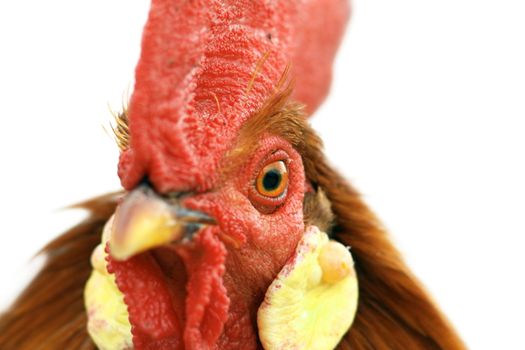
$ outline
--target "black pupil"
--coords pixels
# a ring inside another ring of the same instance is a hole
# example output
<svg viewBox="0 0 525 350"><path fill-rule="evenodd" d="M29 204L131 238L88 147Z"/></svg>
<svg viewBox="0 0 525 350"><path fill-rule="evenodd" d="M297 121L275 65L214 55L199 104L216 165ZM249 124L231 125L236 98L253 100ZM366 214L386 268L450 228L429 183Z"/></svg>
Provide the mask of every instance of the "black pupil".
<svg viewBox="0 0 525 350"><path fill-rule="evenodd" d="M265 174L262 182L265 190L269 191L273 191L278 188L280 184L282 179L282 175L279 171L275 169L271 169Z"/></svg>

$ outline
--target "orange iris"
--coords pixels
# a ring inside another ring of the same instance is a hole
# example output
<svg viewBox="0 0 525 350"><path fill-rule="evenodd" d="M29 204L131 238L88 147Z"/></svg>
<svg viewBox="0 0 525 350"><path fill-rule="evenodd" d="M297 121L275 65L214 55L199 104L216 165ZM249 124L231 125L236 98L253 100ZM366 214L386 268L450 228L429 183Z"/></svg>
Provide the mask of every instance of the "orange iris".
<svg viewBox="0 0 525 350"><path fill-rule="evenodd" d="M256 182L256 188L259 193L264 196L274 198L281 196L286 190L288 185L288 173L286 165L283 161L277 161L269 164L264 167L257 177Z"/></svg>

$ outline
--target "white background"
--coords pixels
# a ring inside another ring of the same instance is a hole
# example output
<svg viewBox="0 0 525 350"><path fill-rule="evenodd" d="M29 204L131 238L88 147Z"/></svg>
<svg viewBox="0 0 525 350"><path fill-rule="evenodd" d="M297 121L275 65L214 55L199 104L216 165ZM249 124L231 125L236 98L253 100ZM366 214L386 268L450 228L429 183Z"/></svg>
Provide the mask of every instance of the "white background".
<svg viewBox="0 0 525 350"><path fill-rule="evenodd" d="M326 142L326 152L336 166L357 186L391 232L398 246L472 349L525 349L525 288L524 281L525 255L525 3L520 0L395 0L355 0L352 20L336 65L336 75L331 96L312 121ZM147 0L100 0L76 2L63 0L0 1L0 234L0 305L4 306L28 274L27 260L50 238L80 218L83 213L59 211L64 206L120 187L116 173L117 149L103 129L110 121L109 106L117 111L132 87L133 72L138 56L141 31L149 5Z"/></svg>

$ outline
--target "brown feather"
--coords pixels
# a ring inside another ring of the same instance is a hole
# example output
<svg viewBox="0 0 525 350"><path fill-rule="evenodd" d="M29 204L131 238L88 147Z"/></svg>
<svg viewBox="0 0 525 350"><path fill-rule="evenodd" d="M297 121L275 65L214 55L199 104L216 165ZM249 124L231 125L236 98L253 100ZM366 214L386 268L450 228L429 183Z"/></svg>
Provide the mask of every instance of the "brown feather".
<svg viewBox="0 0 525 350"><path fill-rule="evenodd" d="M125 151L129 146L130 140L129 123L128 114L128 110L126 106L123 106L121 112L117 113L118 112L112 112L114 119L115 125L111 126L117 146L121 152Z"/></svg>
<svg viewBox="0 0 525 350"><path fill-rule="evenodd" d="M319 188L314 192L306 192L303 203L303 218L305 226L314 225L318 227L323 232L331 233L335 220L335 216L331 208L331 204L323 190Z"/></svg>
<svg viewBox="0 0 525 350"><path fill-rule="evenodd" d="M96 349L86 331L86 313L84 308L83 293L84 286L92 269L90 263L90 257L93 250L100 241L101 233L104 225L114 211L118 194L111 194L95 198L75 206L88 210L90 214L88 218L53 241L43 248L41 253L47 257L44 267L7 312L0 317L0 349L5 350L73 349L88 350Z"/></svg>
<svg viewBox="0 0 525 350"><path fill-rule="evenodd" d="M354 260L359 283L359 306L354 324L341 343L340 348L357 350L364 349L437 349L458 350L467 348L428 295L414 275L410 272L399 253L394 247L378 220L361 199L357 192L338 174L323 162L318 162L318 177L314 180L326 192L337 220L334 229L334 237L344 244L350 246Z"/></svg>

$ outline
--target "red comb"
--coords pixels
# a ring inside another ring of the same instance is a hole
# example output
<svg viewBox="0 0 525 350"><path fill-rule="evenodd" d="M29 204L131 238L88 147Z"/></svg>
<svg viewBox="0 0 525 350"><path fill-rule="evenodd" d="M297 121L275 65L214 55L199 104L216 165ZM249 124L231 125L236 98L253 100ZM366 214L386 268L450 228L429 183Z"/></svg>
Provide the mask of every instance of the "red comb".
<svg viewBox="0 0 525 350"><path fill-rule="evenodd" d="M275 1L259 0L199 0L195 1L153 0L143 37L141 57L136 70L136 82L129 109L130 148L122 153L119 166L119 175L125 189L131 189L146 176L159 192L205 190L211 186L219 161L234 141L243 122L257 111L274 91L277 83L288 65L292 66L292 77L295 82L294 98L305 104L310 113L320 104L327 92L331 78L331 64L348 16L349 9L347 0L306 0L302 1L280 0Z"/></svg>

